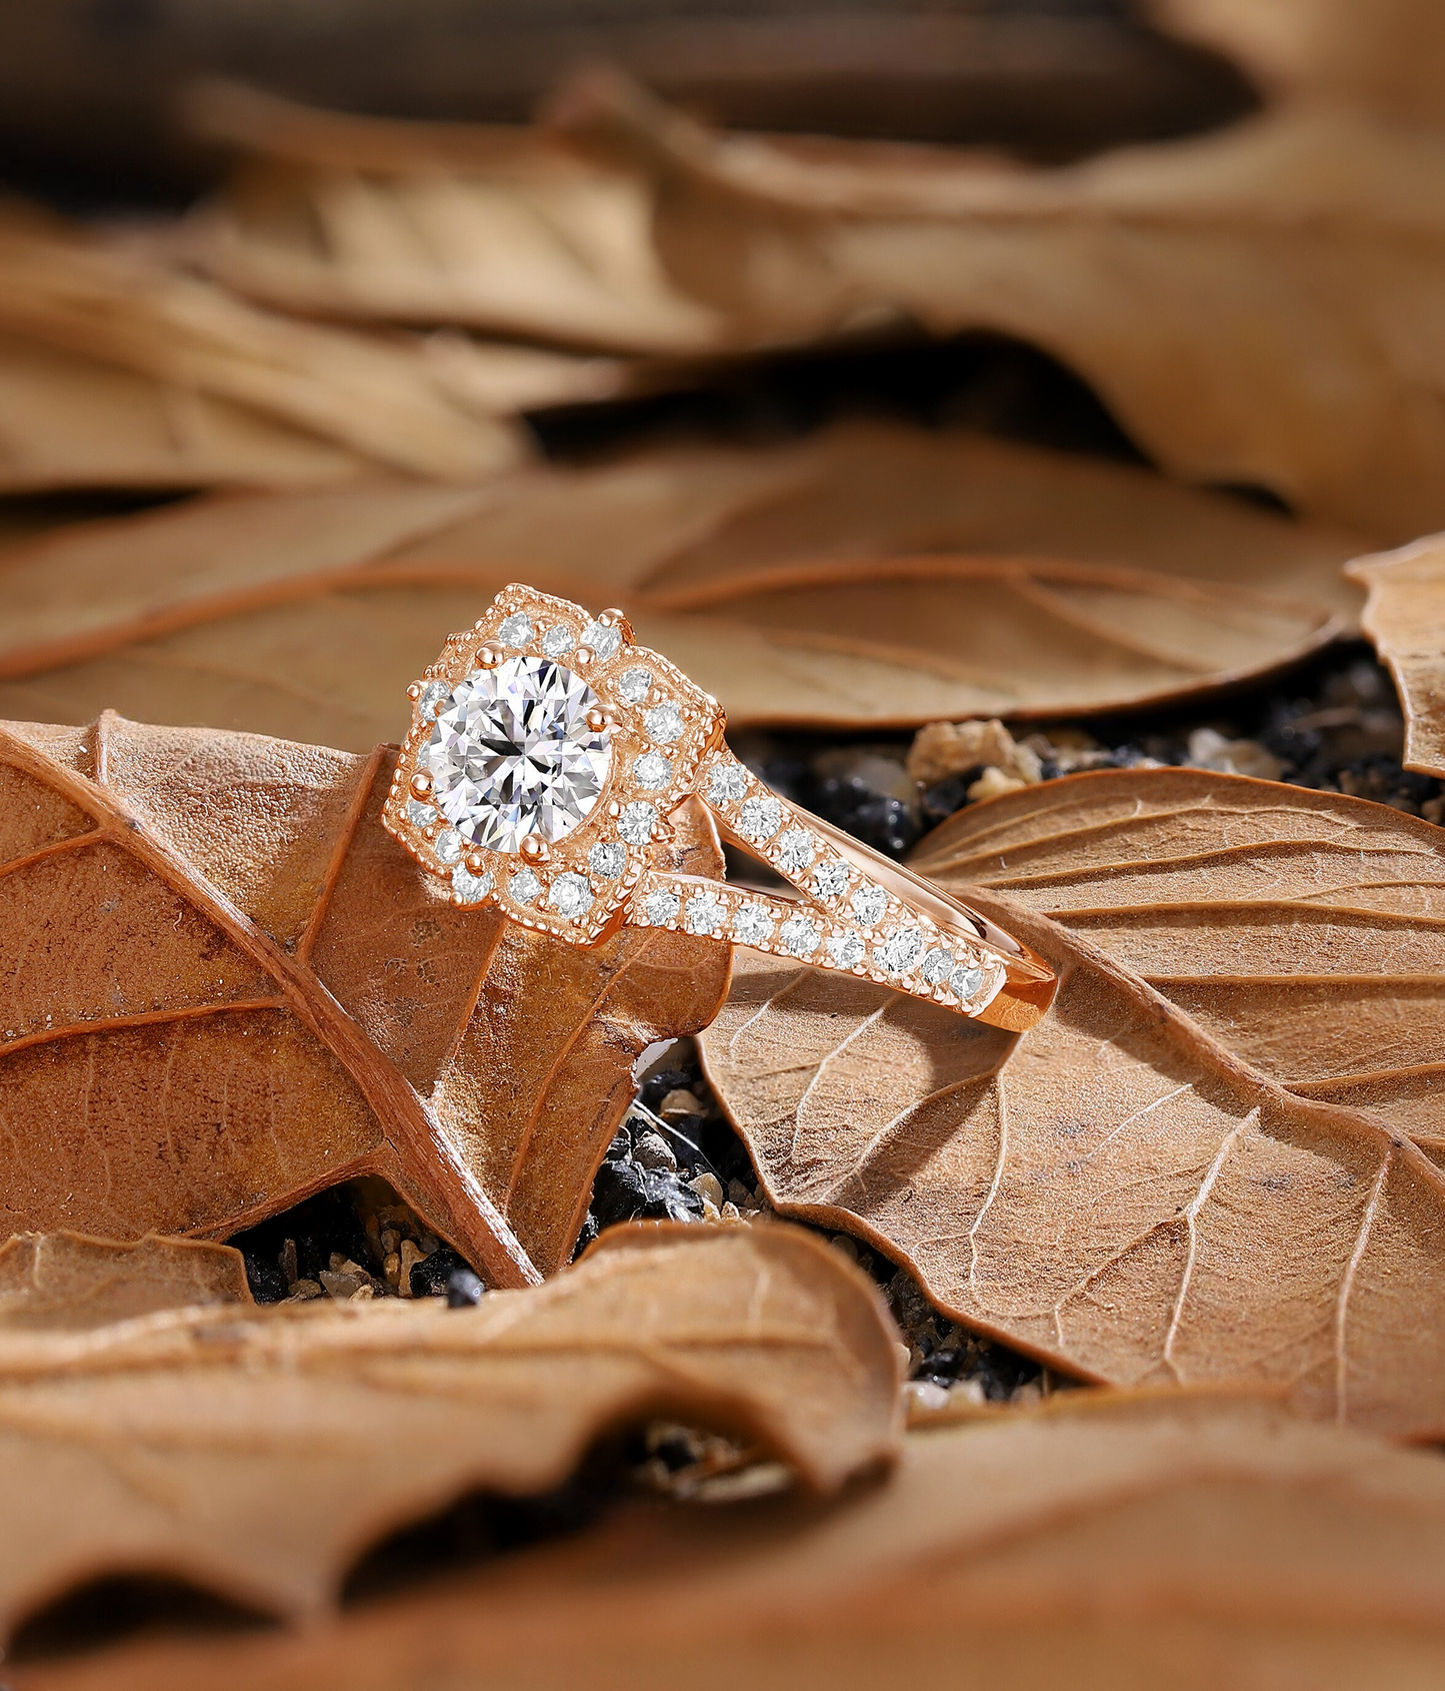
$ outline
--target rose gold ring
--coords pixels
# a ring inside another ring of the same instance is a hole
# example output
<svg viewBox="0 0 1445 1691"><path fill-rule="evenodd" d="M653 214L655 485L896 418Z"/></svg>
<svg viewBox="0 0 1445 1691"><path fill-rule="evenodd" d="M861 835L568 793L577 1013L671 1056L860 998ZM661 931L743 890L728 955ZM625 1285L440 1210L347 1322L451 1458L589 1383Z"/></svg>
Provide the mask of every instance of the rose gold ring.
<svg viewBox="0 0 1445 1691"><path fill-rule="evenodd" d="M726 748L723 708L660 655L637 645L625 614L611 609L593 618L575 604L514 583L501 591L475 627L449 638L440 656L410 688L412 722L384 811L384 825L459 906L495 905L510 919L580 947L597 946L625 926L665 928L754 948L865 978L1006 1029L1023 1031L1046 1012L1058 983L1049 965L987 918L771 791ZM665 865L672 813L690 798L702 801L723 837L767 864L798 891L793 898L670 871Z"/></svg>

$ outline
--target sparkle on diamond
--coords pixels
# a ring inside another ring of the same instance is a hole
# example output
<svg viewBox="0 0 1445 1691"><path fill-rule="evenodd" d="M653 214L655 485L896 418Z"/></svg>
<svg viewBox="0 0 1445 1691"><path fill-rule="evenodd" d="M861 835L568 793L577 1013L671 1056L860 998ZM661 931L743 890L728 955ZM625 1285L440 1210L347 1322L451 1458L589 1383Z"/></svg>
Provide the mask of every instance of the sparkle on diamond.
<svg viewBox="0 0 1445 1691"><path fill-rule="evenodd" d="M590 649L598 661L605 662L611 659L620 648L622 636L620 630L613 626L604 624L594 620L589 623L583 631L581 643Z"/></svg>
<svg viewBox="0 0 1445 1691"><path fill-rule="evenodd" d="M523 648L531 642L535 630L530 619L525 613L517 612L505 618L498 630L499 639L506 646L516 649Z"/></svg>
<svg viewBox="0 0 1445 1691"><path fill-rule="evenodd" d="M923 953L924 943L922 934L917 929L905 928L896 930L874 952L875 961L886 971L893 974L900 974L912 967Z"/></svg>
<svg viewBox="0 0 1445 1691"><path fill-rule="evenodd" d="M470 842L495 851L516 853L527 836L558 842L584 821L599 801L610 770L612 752L609 731L589 728L585 714L597 704L596 695L573 672L546 659L524 656L506 659L493 670L475 670L453 688L442 705L418 763L432 778L435 807Z"/></svg>
<svg viewBox="0 0 1445 1691"><path fill-rule="evenodd" d="M680 897L677 893L668 891L655 891L647 895L644 904L647 921L653 926L663 926L676 918L681 902Z"/></svg>
<svg viewBox="0 0 1445 1691"><path fill-rule="evenodd" d="M782 805L775 796L749 798L742 805L738 814L737 824L738 832L746 839L755 844L762 843L772 838L782 825Z"/></svg>
<svg viewBox="0 0 1445 1691"><path fill-rule="evenodd" d="M653 678L651 672L644 667L637 666L624 671L617 683L617 691L624 700L635 705L642 703L646 698L652 686Z"/></svg>
<svg viewBox="0 0 1445 1691"><path fill-rule="evenodd" d="M720 929L726 919L726 907L721 901L709 894L697 893L688 898L685 908L685 925L688 932L700 936L710 935Z"/></svg>
<svg viewBox="0 0 1445 1691"><path fill-rule="evenodd" d="M527 905L533 902L541 891L541 882L534 872L526 867L512 876L508 884L508 893L513 900L520 905Z"/></svg>
<svg viewBox="0 0 1445 1691"><path fill-rule="evenodd" d="M587 878L579 873L568 872L557 876L550 889L548 903L563 916L571 918L580 916L588 910L593 902L593 894Z"/></svg>
<svg viewBox="0 0 1445 1691"><path fill-rule="evenodd" d="M838 968L851 969L863 961L866 949L861 938L855 934L840 934L829 937L826 947Z"/></svg>
<svg viewBox="0 0 1445 1691"><path fill-rule="evenodd" d="M849 870L841 860L833 859L818 865L812 877L812 890L818 898L830 902L838 898L846 889L849 878Z"/></svg>
<svg viewBox="0 0 1445 1691"><path fill-rule="evenodd" d="M684 732L684 720L677 706L671 703L664 703L649 710L644 717L644 728L649 738L655 742L669 745L677 741Z"/></svg>
<svg viewBox="0 0 1445 1691"><path fill-rule="evenodd" d="M611 880L619 877L626 866L626 853L624 847L616 841L603 841L593 845L588 855L588 865L592 873L601 879Z"/></svg>
<svg viewBox="0 0 1445 1691"><path fill-rule="evenodd" d="M732 933L741 944L760 945L768 940L774 925L774 918L765 907L755 904L743 905L735 914L732 923Z"/></svg>
<svg viewBox="0 0 1445 1691"><path fill-rule="evenodd" d="M657 817L656 807L645 801L634 801L623 807L617 826L621 838L628 843L637 846L645 845L650 839Z"/></svg>
<svg viewBox="0 0 1445 1691"><path fill-rule="evenodd" d="M920 971L925 981L932 985L940 985L948 979L955 966L955 960L951 951L940 947L929 951L924 958Z"/></svg>
<svg viewBox="0 0 1445 1691"><path fill-rule="evenodd" d="M850 901L852 909L859 922L866 926L871 926L881 919L887 908L887 895L882 889L875 886L864 886L855 891Z"/></svg>
<svg viewBox="0 0 1445 1691"><path fill-rule="evenodd" d="M564 658L572 652L574 644L571 630L563 624L556 624L546 630L541 639L540 644L542 650L546 655L555 659Z"/></svg>
<svg viewBox="0 0 1445 1691"><path fill-rule="evenodd" d="M774 858L776 865L785 875L794 876L800 874L816 855L817 841L807 829L793 828L784 832L778 840Z"/></svg>
<svg viewBox="0 0 1445 1691"><path fill-rule="evenodd" d="M808 917L799 914L783 923L779 931L779 937L784 947L795 956L802 957L810 955L817 950L821 939L820 931Z"/></svg>
<svg viewBox="0 0 1445 1691"><path fill-rule="evenodd" d="M710 803L720 805L735 802L743 798L746 791L747 781L744 771L735 765L719 764L710 771L708 783L707 796Z"/></svg>
<svg viewBox="0 0 1445 1691"><path fill-rule="evenodd" d="M463 867L458 866L453 872L451 882L454 893L467 903L480 902L492 888L492 876L485 872L480 875L473 875Z"/></svg>
<svg viewBox="0 0 1445 1691"><path fill-rule="evenodd" d="M639 784L644 790L653 791L666 788L672 780L673 766L671 760L655 751L644 754L634 761L633 772Z"/></svg>

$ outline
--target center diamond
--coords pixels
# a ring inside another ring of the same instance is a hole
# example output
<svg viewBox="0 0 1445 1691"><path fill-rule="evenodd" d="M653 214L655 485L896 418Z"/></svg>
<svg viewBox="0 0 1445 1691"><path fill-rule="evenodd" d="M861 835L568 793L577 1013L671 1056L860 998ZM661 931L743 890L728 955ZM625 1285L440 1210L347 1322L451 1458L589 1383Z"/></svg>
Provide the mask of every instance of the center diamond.
<svg viewBox="0 0 1445 1691"><path fill-rule="evenodd" d="M597 696L573 671L541 657L519 656L464 677L443 700L418 764L433 778L433 802L445 818L474 845L514 854L529 835L554 843L576 829L595 808L608 778L612 753L608 730L588 727L586 713L598 705Z"/></svg>

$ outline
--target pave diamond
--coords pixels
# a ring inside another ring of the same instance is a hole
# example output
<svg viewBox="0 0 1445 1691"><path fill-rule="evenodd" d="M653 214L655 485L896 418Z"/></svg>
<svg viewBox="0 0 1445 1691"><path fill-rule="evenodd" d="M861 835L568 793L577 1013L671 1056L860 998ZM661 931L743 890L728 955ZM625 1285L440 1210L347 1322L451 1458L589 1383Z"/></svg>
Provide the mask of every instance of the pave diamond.
<svg viewBox="0 0 1445 1691"><path fill-rule="evenodd" d="M804 958L817 950L821 937L818 927L806 916L798 915L783 923L779 931L779 937L784 947L793 955Z"/></svg>
<svg viewBox="0 0 1445 1691"><path fill-rule="evenodd" d="M592 620L583 631L581 643L591 650L598 661L605 662L611 659L620 648L622 637L619 628Z"/></svg>
<svg viewBox="0 0 1445 1691"><path fill-rule="evenodd" d="M640 846L649 842L657 817L656 807L645 801L635 801L625 806L618 821L618 832L623 840L632 845Z"/></svg>
<svg viewBox="0 0 1445 1691"><path fill-rule="evenodd" d="M871 926L881 919L887 908L887 895L882 889L875 886L862 886L854 893L850 901L851 907L859 922L865 926Z"/></svg>
<svg viewBox="0 0 1445 1691"><path fill-rule="evenodd" d="M617 683L617 691L624 700L634 705L643 703L652 687L653 677L649 670L641 666L630 668L623 672Z"/></svg>
<svg viewBox="0 0 1445 1691"><path fill-rule="evenodd" d="M982 990L986 978L983 969L961 965L954 969L949 978L950 988L960 1000L968 1000L974 997Z"/></svg>
<svg viewBox="0 0 1445 1691"><path fill-rule="evenodd" d="M433 719L436 707L450 693L450 686L446 681L434 680L424 687L419 698L419 711L423 721L429 722Z"/></svg>
<svg viewBox="0 0 1445 1691"><path fill-rule="evenodd" d="M586 713L598 705L595 693L571 671L546 659L524 656L507 659L492 670L476 670L450 689L417 762L432 777L435 806L470 843L513 854L529 836L556 843L584 821L599 801L610 770L612 752L609 732L588 727Z"/></svg>
<svg viewBox="0 0 1445 1691"><path fill-rule="evenodd" d="M929 950L922 962L921 973L924 980L931 985L940 985L948 979L955 966L955 959L950 951L942 947Z"/></svg>
<svg viewBox="0 0 1445 1691"><path fill-rule="evenodd" d="M839 968L850 969L861 963L864 959L866 949L861 937L855 934L840 934L829 937L826 948Z"/></svg>
<svg viewBox="0 0 1445 1691"><path fill-rule="evenodd" d="M563 916L570 918L579 917L589 909L593 902L593 893L587 878L579 873L567 872L558 876L553 883L548 896L548 903Z"/></svg>
<svg viewBox="0 0 1445 1691"><path fill-rule="evenodd" d="M454 829L446 829L439 834L434 845L436 856L441 863L449 865L458 862L462 854L463 844L461 835Z"/></svg>
<svg viewBox="0 0 1445 1691"><path fill-rule="evenodd" d="M563 624L556 624L546 630L541 639L540 644L542 651L548 656L558 660L567 656L574 650L574 642L571 630Z"/></svg>
<svg viewBox="0 0 1445 1691"><path fill-rule="evenodd" d="M923 953L924 943L922 934L917 929L906 928L895 930L874 952L875 962L888 973L901 974L912 967Z"/></svg>
<svg viewBox="0 0 1445 1691"><path fill-rule="evenodd" d="M507 617L499 627L498 637L505 646L516 649L523 648L531 642L535 628L526 613L518 612Z"/></svg>
<svg viewBox="0 0 1445 1691"><path fill-rule="evenodd" d="M774 860L784 875L793 876L800 874L816 855L817 842L811 832L801 828L793 828L784 832L778 842Z"/></svg>
<svg viewBox="0 0 1445 1691"><path fill-rule="evenodd" d="M626 866L626 853L624 847L616 841L605 841L594 844L589 853L588 866L594 876L608 880L619 878Z"/></svg>
<svg viewBox="0 0 1445 1691"><path fill-rule="evenodd" d="M783 820L781 803L775 796L748 798L740 808L737 823L738 832L751 843L760 844L770 839L779 831Z"/></svg>
<svg viewBox="0 0 1445 1691"><path fill-rule="evenodd" d="M642 789L650 791L663 789L671 783L673 772L672 761L660 753L653 751L644 754L634 761L633 773Z"/></svg>
<svg viewBox="0 0 1445 1691"><path fill-rule="evenodd" d="M409 799L406 805L406 812L407 820L415 827L424 828L436 820L436 811L429 805L420 802L414 799Z"/></svg>
<svg viewBox="0 0 1445 1691"><path fill-rule="evenodd" d="M727 911L722 901L707 893L697 893L688 898L685 908L685 925L688 932L698 936L711 935L721 928L726 919Z"/></svg>
<svg viewBox="0 0 1445 1691"><path fill-rule="evenodd" d="M834 859L822 863L817 866L812 877L811 886L814 895L823 900L830 902L838 898L847 887L849 876L848 868L842 861Z"/></svg>
<svg viewBox="0 0 1445 1691"><path fill-rule="evenodd" d="M733 917L732 930L736 939L742 944L757 945L767 942L774 925L774 917L765 907L757 904L748 904L741 907Z"/></svg>
<svg viewBox="0 0 1445 1691"><path fill-rule="evenodd" d="M708 801L716 806L741 800L746 792L747 780L744 771L735 765L719 764L710 771L707 792Z"/></svg>
<svg viewBox="0 0 1445 1691"><path fill-rule="evenodd" d="M453 872L451 882L453 892L467 904L479 902L490 892L493 884L492 876L485 872L480 875L474 875L459 865Z"/></svg>
<svg viewBox="0 0 1445 1691"><path fill-rule="evenodd" d="M673 744L683 735L685 725L680 710L673 703L664 703L649 710L644 717L644 728L649 738L655 742L667 745Z"/></svg>
<svg viewBox="0 0 1445 1691"><path fill-rule="evenodd" d="M655 926L663 926L676 918L681 902L680 897L677 893L669 891L656 891L648 894L644 901L644 909L648 923Z"/></svg>
<svg viewBox="0 0 1445 1691"><path fill-rule="evenodd" d="M530 905L542 891L541 882L532 870L524 868L512 876L508 884L508 892L513 901L520 905Z"/></svg>

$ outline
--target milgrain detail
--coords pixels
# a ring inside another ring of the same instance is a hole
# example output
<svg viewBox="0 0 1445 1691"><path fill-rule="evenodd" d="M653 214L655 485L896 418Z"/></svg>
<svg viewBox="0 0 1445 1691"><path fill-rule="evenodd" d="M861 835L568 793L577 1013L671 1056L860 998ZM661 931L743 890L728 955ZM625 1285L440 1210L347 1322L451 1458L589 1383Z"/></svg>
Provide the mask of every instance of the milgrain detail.
<svg viewBox="0 0 1445 1691"><path fill-rule="evenodd" d="M52 789L97 823L93 838L116 844L223 933L245 958L275 981L286 1009L343 1065L382 1125L405 1177L433 1192L445 1206L461 1244L497 1286L535 1284L541 1277L501 1214L445 1134L432 1110L369 1039L301 956L291 954L228 899L210 880L156 836L106 783L108 735L114 718L109 712L98 719L90 747L94 778L65 767L10 731L0 727L0 759Z"/></svg>

